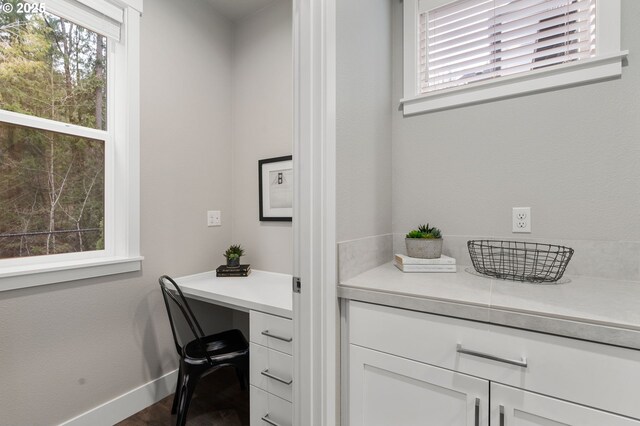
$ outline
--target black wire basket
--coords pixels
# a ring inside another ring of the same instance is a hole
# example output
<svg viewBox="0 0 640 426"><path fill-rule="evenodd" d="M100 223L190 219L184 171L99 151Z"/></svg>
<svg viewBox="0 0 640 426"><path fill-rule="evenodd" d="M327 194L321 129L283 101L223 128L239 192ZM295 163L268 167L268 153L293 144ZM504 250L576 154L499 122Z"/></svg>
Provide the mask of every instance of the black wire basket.
<svg viewBox="0 0 640 426"><path fill-rule="evenodd" d="M562 277L569 262L574 252L572 248L556 245L514 241L486 240L471 240L467 243L469 252L474 268L478 273L492 277L501 279L535 283L556 282Z"/></svg>

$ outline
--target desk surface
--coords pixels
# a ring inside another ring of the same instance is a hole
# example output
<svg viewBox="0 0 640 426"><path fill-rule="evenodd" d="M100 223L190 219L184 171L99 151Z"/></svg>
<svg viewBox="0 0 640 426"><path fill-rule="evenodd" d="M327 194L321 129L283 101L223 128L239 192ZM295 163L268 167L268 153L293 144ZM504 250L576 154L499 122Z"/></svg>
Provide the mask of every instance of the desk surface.
<svg viewBox="0 0 640 426"><path fill-rule="evenodd" d="M212 271L178 278L176 280L185 295L192 298L244 311L254 310L288 318L292 318L292 275L253 270L248 277L216 277L216 272Z"/></svg>

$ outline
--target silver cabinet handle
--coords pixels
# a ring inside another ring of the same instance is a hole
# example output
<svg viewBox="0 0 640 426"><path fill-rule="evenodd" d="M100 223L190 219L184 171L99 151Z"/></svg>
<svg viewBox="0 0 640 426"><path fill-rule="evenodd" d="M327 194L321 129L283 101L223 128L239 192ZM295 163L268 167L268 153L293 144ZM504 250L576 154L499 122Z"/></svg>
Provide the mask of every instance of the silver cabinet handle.
<svg viewBox="0 0 640 426"><path fill-rule="evenodd" d="M281 426L279 423L275 422L269 418L269 414L264 415L266 416L261 417L261 420L266 423L273 426Z"/></svg>
<svg viewBox="0 0 640 426"><path fill-rule="evenodd" d="M261 372L262 375L275 380L282 383L286 385L290 385L292 383L292 379L286 380L287 379L283 379L270 373L269 373L268 369L265 370Z"/></svg>
<svg viewBox="0 0 640 426"><path fill-rule="evenodd" d="M526 357L522 357L521 360L516 360L504 358L488 354L467 349L464 349L460 343L458 343L457 348L457 352L460 353L487 359L500 362L518 366L524 368L528 366Z"/></svg>
<svg viewBox="0 0 640 426"><path fill-rule="evenodd" d="M477 398L475 400L475 426L479 426L480 424L480 412L479 414L480 408L480 400L481 399Z"/></svg>
<svg viewBox="0 0 640 426"><path fill-rule="evenodd" d="M499 421L500 426L505 426L505 420L504 407L505 406L501 405L499 407Z"/></svg>
<svg viewBox="0 0 640 426"><path fill-rule="evenodd" d="M289 337L290 338L283 337L276 335L270 333L269 330L265 330L261 332L262 335L286 342L291 342L293 338Z"/></svg>

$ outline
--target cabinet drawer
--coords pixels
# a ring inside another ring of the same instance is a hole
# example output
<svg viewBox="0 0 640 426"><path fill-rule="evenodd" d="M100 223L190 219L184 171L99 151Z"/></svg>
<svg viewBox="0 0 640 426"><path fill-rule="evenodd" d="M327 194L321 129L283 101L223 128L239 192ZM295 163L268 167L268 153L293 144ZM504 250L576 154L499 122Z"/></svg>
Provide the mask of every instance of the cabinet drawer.
<svg viewBox="0 0 640 426"><path fill-rule="evenodd" d="M292 388L293 366L292 356L250 342L250 383L255 386L266 391L282 398L288 401L292 401Z"/></svg>
<svg viewBox="0 0 640 426"><path fill-rule="evenodd" d="M589 342L504 327L358 302L350 302L348 311L349 321L349 342L355 344L498 382L640 419L640 406L637 402L637 385L640 381L640 351L620 348ZM485 358L472 354L458 352L458 344L465 350L496 357L501 360ZM526 359L526 367L506 363L500 360L520 361Z"/></svg>
<svg viewBox="0 0 640 426"><path fill-rule="evenodd" d="M254 386L250 386L250 397L251 405L250 422L251 426L292 426L293 422L293 411L291 403Z"/></svg>
<svg viewBox="0 0 640 426"><path fill-rule="evenodd" d="M276 316L255 311L250 311L250 341L288 354L292 356L292 347L293 325L292 320Z"/></svg>

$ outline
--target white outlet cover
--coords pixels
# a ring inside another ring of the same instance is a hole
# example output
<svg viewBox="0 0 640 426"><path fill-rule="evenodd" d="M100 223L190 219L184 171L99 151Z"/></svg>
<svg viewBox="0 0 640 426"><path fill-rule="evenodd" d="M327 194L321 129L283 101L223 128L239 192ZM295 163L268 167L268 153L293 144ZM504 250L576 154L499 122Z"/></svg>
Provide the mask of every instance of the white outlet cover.
<svg viewBox="0 0 640 426"><path fill-rule="evenodd" d="M214 226L221 226L221 212L219 211L207 211L207 226L211 227Z"/></svg>
<svg viewBox="0 0 640 426"><path fill-rule="evenodd" d="M531 207L514 207L512 210L512 233L531 233Z"/></svg>

